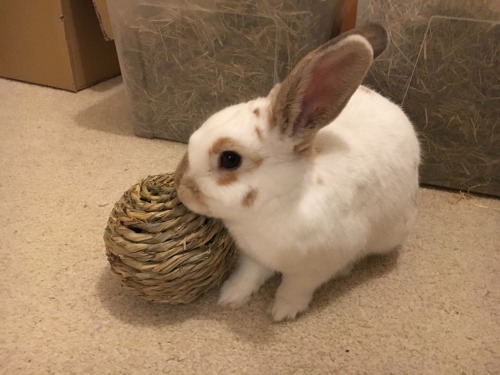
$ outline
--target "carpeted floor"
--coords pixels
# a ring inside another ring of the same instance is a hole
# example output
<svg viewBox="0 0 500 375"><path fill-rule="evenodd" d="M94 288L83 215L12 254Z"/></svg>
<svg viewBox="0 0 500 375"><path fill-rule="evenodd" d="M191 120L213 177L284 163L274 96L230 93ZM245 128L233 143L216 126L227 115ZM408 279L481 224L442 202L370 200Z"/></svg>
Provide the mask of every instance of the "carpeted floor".
<svg viewBox="0 0 500 375"><path fill-rule="evenodd" d="M102 233L113 204L128 187L146 175L173 171L185 146L165 141L141 139L133 136L128 117L126 101L120 77L76 94L0 79L0 266L0 369L3 374L361 374L498 374L500 370L500 201L427 189L421 189L418 224L401 252L382 258L371 258L360 263L351 276L328 283L317 293L310 311L294 322L273 324L266 312L278 280L271 281L244 308L234 311L216 306L216 290L188 306L172 307L145 303L123 292L116 276L110 272L104 253Z"/></svg>

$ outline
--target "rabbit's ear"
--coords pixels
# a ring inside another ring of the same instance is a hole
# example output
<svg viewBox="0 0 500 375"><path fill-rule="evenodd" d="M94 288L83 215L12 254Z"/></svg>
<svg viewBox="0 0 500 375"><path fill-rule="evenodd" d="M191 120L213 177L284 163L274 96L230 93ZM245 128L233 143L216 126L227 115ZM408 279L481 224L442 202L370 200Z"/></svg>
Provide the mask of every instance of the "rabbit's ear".
<svg viewBox="0 0 500 375"><path fill-rule="evenodd" d="M272 103L270 120L272 127L278 127L282 133L294 138L300 150L306 148L311 142L317 130L333 121L343 109L364 78L374 58L384 50L387 44L387 33L382 26L372 24L345 33L323 45L302 59L281 85L276 93L270 97Z"/></svg>

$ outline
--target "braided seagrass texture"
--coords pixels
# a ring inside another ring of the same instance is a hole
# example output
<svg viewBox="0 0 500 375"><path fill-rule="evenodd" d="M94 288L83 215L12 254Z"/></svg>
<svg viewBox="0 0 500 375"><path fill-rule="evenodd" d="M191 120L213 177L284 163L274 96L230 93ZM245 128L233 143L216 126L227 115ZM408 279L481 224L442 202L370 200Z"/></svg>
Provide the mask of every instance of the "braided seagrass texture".
<svg viewBox="0 0 500 375"><path fill-rule="evenodd" d="M178 304L190 302L222 282L231 268L234 260L235 246L223 224L218 220L204 217L191 212L178 200L174 186L174 174L165 174L156 176L150 176L130 188L115 205L111 213L104 236L107 256L113 271L121 277L123 286L147 300L162 303Z"/></svg>

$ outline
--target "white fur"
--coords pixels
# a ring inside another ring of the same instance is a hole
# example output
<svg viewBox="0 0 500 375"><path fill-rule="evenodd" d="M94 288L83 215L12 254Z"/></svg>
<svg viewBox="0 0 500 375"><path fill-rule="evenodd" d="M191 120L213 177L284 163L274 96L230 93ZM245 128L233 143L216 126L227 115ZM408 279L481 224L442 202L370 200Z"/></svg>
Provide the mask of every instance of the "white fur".
<svg viewBox="0 0 500 375"><path fill-rule="evenodd" d="M190 169L187 173L196 180L208 204L210 215L221 218L236 241L242 253L239 267L221 289L220 303L235 306L241 305L276 271L283 275L272 310L274 320L291 319L307 308L316 288L333 277L348 271L357 260L367 254L389 252L404 241L415 219L416 213L415 199L418 187L419 145L412 125L400 108L375 92L360 86L338 117L329 125L320 130L315 139L316 156L307 159L292 152L293 144L267 125L270 99L262 98L227 108L211 117L191 138L189 144ZM262 165L253 172L241 175L237 182L221 187L216 182L214 169L207 158L209 148L219 137L230 137L265 157ZM255 188L258 192L254 206L247 208L241 207L241 200L248 188ZM259 141L254 129L258 125L264 134L264 142ZM259 108L262 115L256 118L253 108Z"/></svg>

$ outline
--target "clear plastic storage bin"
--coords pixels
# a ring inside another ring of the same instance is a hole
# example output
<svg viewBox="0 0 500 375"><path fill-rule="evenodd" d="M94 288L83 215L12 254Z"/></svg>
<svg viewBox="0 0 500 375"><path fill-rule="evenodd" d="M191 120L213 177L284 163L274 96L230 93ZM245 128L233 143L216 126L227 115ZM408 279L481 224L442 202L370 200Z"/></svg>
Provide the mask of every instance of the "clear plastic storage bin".
<svg viewBox="0 0 500 375"><path fill-rule="evenodd" d="M391 36L390 44L383 56L375 61L365 82L403 107L413 122L421 140L423 162L421 166L420 181L425 184L492 195L500 198L500 134L499 130L500 106L500 59L500 2L496 0L390 0L358 0L358 23L379 22L385 25Z"/></svg>
<svg viewBox="0 0 500 375"><path fill-rule="evenodd" d="M108 4L123 77L133 114L135 134L145 137L156 137L186 142L191 134L210 114L229 105L267 94L274 84L282 79L294 64L307 53L330 38L333 31L339 29L340 18L338 14L343 1L329 0L302 1L298 0L244 0L240 1L208 0L189 1L143 0L108 0Z"/></svg>

